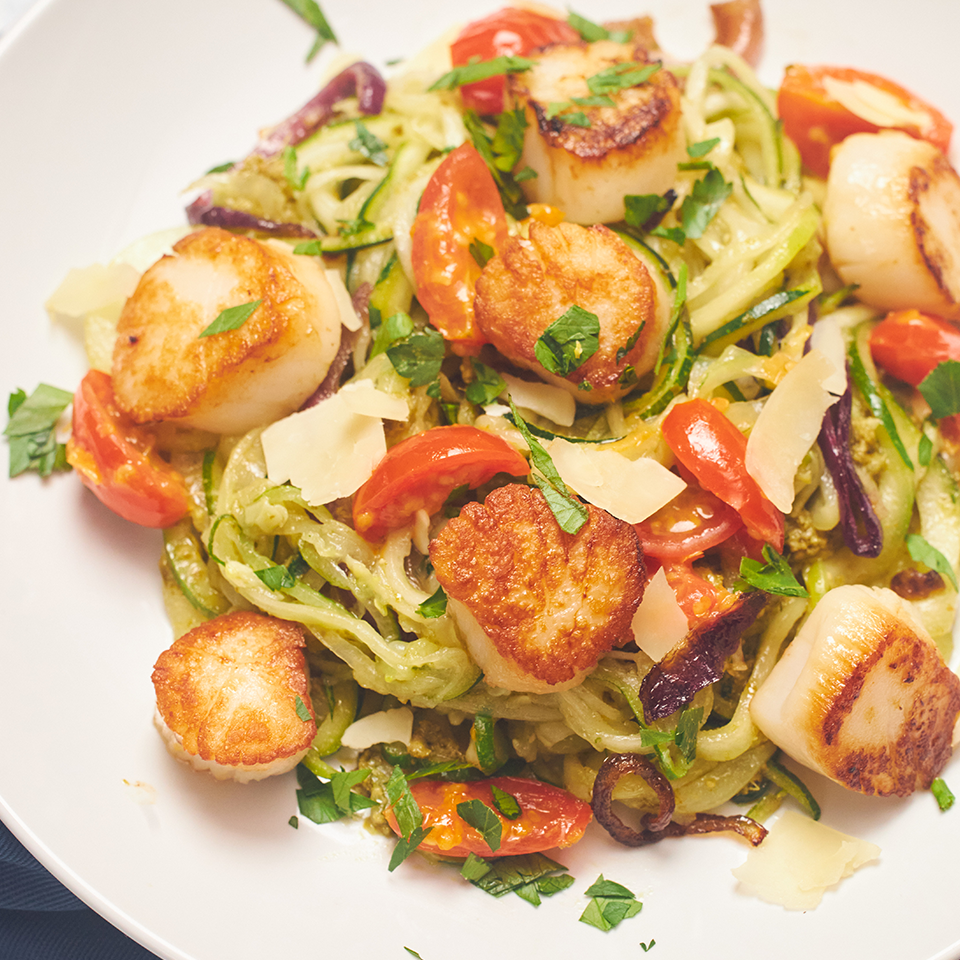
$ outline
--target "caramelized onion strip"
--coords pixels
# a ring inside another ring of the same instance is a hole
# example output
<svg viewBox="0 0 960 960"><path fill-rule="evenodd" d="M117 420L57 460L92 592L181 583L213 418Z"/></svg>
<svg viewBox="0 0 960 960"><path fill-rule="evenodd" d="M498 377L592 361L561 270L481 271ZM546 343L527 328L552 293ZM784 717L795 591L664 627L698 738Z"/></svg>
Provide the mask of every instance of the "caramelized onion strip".
<svg viewBox="0 0 960 960"><path fill-rule="evenodd" d="M715 43L728 47L743 58L752 67L756 67L761 55L764 37L764 26L760 0L731 0L710 6L715 28Z"/></svg>

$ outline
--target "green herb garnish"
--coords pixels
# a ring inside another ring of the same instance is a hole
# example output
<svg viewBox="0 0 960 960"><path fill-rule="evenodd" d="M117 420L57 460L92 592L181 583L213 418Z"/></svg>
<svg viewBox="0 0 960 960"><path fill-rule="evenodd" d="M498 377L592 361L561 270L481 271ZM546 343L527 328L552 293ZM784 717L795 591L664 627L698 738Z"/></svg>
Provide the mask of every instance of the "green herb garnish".
<svg viewBox="0 0 960 960"><path fill-rule="evenodd" d="M276 591L281 589L293 587L295 584L295 579L285 567L281 565L276 565L255 572L258 578L269 588Z"/></svg>
<svg viewBox="0 0 960 960"><path fill-rule="evenodd" d="M400 311L385 320L377 327L370 353L371 358L385 352L394 344L411 336L415 328L412 320L407 313Z"/></svg>
<svg viewBox="0 0 960 960"><path fill-rule="evenodd" d="M14 477L33 469L43 477L49 476L55 470L69 470L64 445L56 441L55 428L60 417L73 399L73 394L47 384L40 384L29 397L21 388L10 394L8 401L8 423L3 434L8 437L9 453L9 476Z"/></svg>
<svg viewBox="0 0 960 960"><path fill-rule="evenodd" d="M428 619L434 619L444 615L447 608L447 596L441 585L437 591L419 605L416 612L421 616Z"/></svg>
<svg viewBox="0 0 960 960"><path fill-rule="evenodd" d="M565 377L578 368L596 352L599 346L599 321L596 315L575 304L560 317L547 327L535 344L534 351L536 358L549 372Z"/></svg>
<svg viewBox="0 0 960 960"><path fill-rule="evenodd" d="M634 916L642 910L642 903L636 900L632 891L618 883L605 880L601 873L598 879L585 893L592 898L586 909L579 919L583 922L605 931L611 930L624 920Z"/></svg>
<svg viewBox="0 0 960 960"><path fill-rule="evenodd" d="M352 776L365 771L334 772L329 782L324 782L302 764L297 767L297 776L299 787L297 794L298 805L300 814L319 824L334 822L347 815L377 806L376 802L365 796L347 790L348 795L345 800L341 784L349 781ZM341 804L334 797L339 791Z"/></svg>
<svg viewBox="0 0 960 960"><path fill-rule="evenodd" d="M740 580L734 584L740 590L752 587L770 594L808 598L810 594L797 580L785 558L774 550L769 544L765 544L762 550L762 555L766 563L761 563L749 557L742 557L740 567Z"/></svg>
<svg viewBox="0 0 960 960"><path fill-rule="evenodd" d="M695 183L691 194L684 198L680 212L681 226L687 238L700 238L717 212L732 192L732 185L726 181L720 171L713 167L704 177Z"/></svg>
<svg viewBox="0 0 960 960"><path fill-rule="evenodd" d="M216 319L199 334L198 339L224 332L238 329L247 321L262 303L262 299L253 301L227 308L220 312Z"/></svg>
<svg viewBox="0 0 960 960"><path fill-rule="evenodd" d="M955 796L942 778L937 778L932 781L930 788L939 806L940 810L945 812L952 807L955 801Z"/></svg>
<svg viewBox="0 0 960 960"><path fill-rule="evenodd" d="M310 173L308 168L298 172L297 152L293 146L285 146L282 152L282 157L284 165L284 176L291 189L298 191L303 190Z"/></svg>
<svg viewBox="0 0 960 960"><path fill-rule="evenodd" d="M452 90L464 85L473 83L496 76L526 71L535 65L536 61L518 56L500 56L489 60L458 66L443 75L427 89L431 91L440 90Z"/></svg>
<svg viewBox="0 0 960 960"><path fill-rule="evenodd" d="M918 389L931 408L931 416L937 420L960 412L960 363L955 360L947 360L938 364L919 384Z"/></svg>
<svg viewBox="0 0 960 960"><path fill-rule="evenodd" d="M445 353L445 346L443 338L439 331L431 327L426 327L421 333L413 334L401 342L389 347L385 352L399 375L409 380L412 387L422 386L430 383L438 378Z"/></svg>
<svg viewBox="0 0 960 960"><path fill-rule="evenodd" d="M491 789L494 803L498 811L508 820L513 820L518 819L522 812L521 807L516 797L491 784Z"/></svg>
<svg viewBox="0 0 960 960"><path fill-rule="evenodd" d="M495 897L501 897L512 892L536 906L540 906L541 896L551 896L573 885L574 877L562 872L566 870L564 866L539 853L526 855L505 857L487 860L471 854L464 863L460 874L474 885Z"/></svg>
<svg viewBox="0 0 960 960"><path fill-rule="evenodd" d="M296 695L295 702L295 707L296 713L299 719L304 722L309 722L314 719L307 706L299 695Z"/></svg>
<svg viewBox="0 0 960 960"><path fill-rule="evenodd" d="M479 832L492 853L499 849L502 838L502 823L494 810L478 799L471 799L457 804L457 813L465 822Z"/></svg>
<svg viewBox="0 0 960 960"><path fill-rule="evenodd" d="M662 63L642 64L635 62L624 62L609 67L587 79L587 85L592 94L599 95L614 93L637 86L645 82L662 67Z"/></svg>
<svg viewBox="0 0 960 960"><path fill-rule="evenodd" d="M388 162L387 149L387 144L370 131L360 119L354 120L357 136L349 142L348 147L366 157L377 166L386 166Z"/></svg>
<svg viewBox="0 0 960 960"><path fill-rule="evenodd" d="M208 175L226 172L232 169L236 165L236 161L228 161L212 167L206 171L205 175Z"/></svg>
<svg viewBox="0 0 960 960"><path fill-rule="evenodd" d="M625 211L625 222L631 226L641 230L645 229L645 225L655 216L659 217L670 210L673 205L675 197L671 195L646 194L648 195L624 195Z"/></svg>
<svg viewBox="0 0 960 960"><path fill-rule="evenodd" d="M388 868L391 873L408 857L431 832L432 828L423 829L423 816L416 801L411 792L405 776L400 766L395 766L390 777L385 786L385 790L389 804L392 808L402 835L394 849Z"/></svg>
<svg viewBox="0 0 960 960"><path fill-rule="evenodd" d="M282 0L285 4L300 16L305 22L316 30L317 36L306 58L307 62L311 61L327 42L338 43L337 39L321 9L315 0Z"/></svg>
<svg viewBox="0 0 960 960"><path fill-rule="evenodd" d="M948 579L956 590L960 589L956 575L950 563L944 555L924 538L917 534L909 534L906 538L906 545L912 559L929 567Z"/></svg>
<svg viewBox="0 0 960 960"><path fill-rule="evenodd" d="M471 364L476 378L467 385L465 393L467 400L480 406L485 406L495 401L506 388L506 383L498 372L475 358L471 358Z"/></svg>
<svg viewBox="0 0 960 960"><path fill-rule="evenodd" d="M495 253L494 248L475 237L469 245L468 249L471 255L479 267L483 269Z"/></svg>
<svg viewBox="0 0 960 960"><path fill-rule="evenodd" d="M692 158L701 158L705 156L716 146L720 143L720 137L716 137L687 146L687 154Z"/></svg>

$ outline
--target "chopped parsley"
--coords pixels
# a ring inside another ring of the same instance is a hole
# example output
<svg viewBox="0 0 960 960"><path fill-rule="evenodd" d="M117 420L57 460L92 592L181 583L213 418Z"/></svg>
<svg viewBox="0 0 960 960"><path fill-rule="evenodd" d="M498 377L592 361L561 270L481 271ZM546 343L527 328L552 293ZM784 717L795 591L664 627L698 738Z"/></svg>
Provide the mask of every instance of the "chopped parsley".
<svg viewBox="0 0 960 960"><path fill-rule="evenodd" d="M305 168L301 171L298 171L297 151L294 147L287 145L282 152L282 157L284 165L284 176L291 189L298 191L302 191L310 174L309 168Z"/></svg>
<svg viewBox="0 0 960 960"><path fill-rule="evenodd" d="M919 384L918 389L931 408L931 416L937 420L960 412L960 363L955 360L947 360L938 364Z"/></svg>
<svg viewBox="0 0 960 960"><path fill-rule="evenodd" d="M950 563L944 555L924 538L917 534L909 534L906 538L906 545L912 559L929 567L948 579L956 590L960 589L956 575Z"/></svg>
<svg viewBox="0 0 960 960"><path fill-rule="evenodd" d="M304 722L309 722L314 719L302 698L298 695L296 695L295 702L295 707L296 713L299 719Z"/></svg>
<svg viewBox="0 0 960 960"><path fill-rule="evenodd" d="M399 765L394 767L391 775L385 786L386 794L402 836L394 849L388 868L391 873L408 857L431 832L432 828L423 829L423 815L409 787L406 777Z"/></svg>
<svg viewBox="0 0 960 960"><path fill-rule="evenodd" d="M480 406L485 406L495 401L506 388L506 383L498 372L475 358L471 358L471 364L476 378L467 385L465 393L467 400Z"/></svg>
<svg viewBox="0 0 960 960"><path fill-rule="evenodd" d="M275 565L255 572L258 578L269 588L276 591L281 589L293 587L296 581L293 575L283 565Z"/></svg>
<svg viewBox="0 0 960 960"><path fill-rule="evenodd" d="M578 32L583 40L589 43L608 39L618 43L626 43L632 38L633 32L628 30L612 31L581 16L570 10L566 22Z"/></svg>
<svg viewBox="0 0 960 960"><path fill-rule="evenodd" d="M227 308L220 312L216 319L199 334L197 338L203 338L224 332L238 329L247 321L262 303L262 299L253 301Z"/></svg>
<svg viewBox="0 0 960 960"><path fill-rule="evenodd" d="M716 146L720 143L720 137L716 137L687 146L687 153L691 158L698 159L705 156Z"/></svg>
<svg viewBox="0 0 960 960"><path fill-rule="evenodd" d="M635 331L624 346L618 349L616 356L616 363L620 364L625 357L635 346L646 324L645 320L640 323Z"/></svg>
<svg viewBox="0 0 960 960"><path fill-rule="evenodd" d="M620 884L606 880L601 873L598 879L585 893L592 898L579 920L584 923L594 926L603 931L611 930L624 920L637 915L642 909L642 903L636 900L632 891Z"/></svg>
<svg viewBox="0 0 960 960"><path fill-rule="evenodd" d="M930 788L939 806L940 810L944 812L950 809L953 805L955 801L955 796L942 778L937 778L932 781Z"/></svg>
<svg viewBox="0 0 960 960"><path fill-rule="evenodd" d="M671 209L676 199L676 194L670 191L666 194L624 195L625 209L625 221L628 225L641 230L650 229L651 223L656 217L656 224L662 216Z"/></svg>
<svg viewBox="0 0 960 960"><path fill-rule="evenodd" d="M492 133L488 125L473 111L467 111L464 115L464 124L476 149L488 167L500 193L506 212L516 219L522 219L527 216L527 208L518 180L510 172L519 160L522 150L524 134L527 124L523 109L503 111L497 118L497 124Z"/></svg>
<svg viewBox="0 0 960 960"><path fill-rule="evenodd" d="M512 892L536 907L540 905L541 897L553 895L571 886L575 879L565 872L564 866L539 853L486 860L471 853L465 861L460 874L475 886L494 897L501 897Z"/></svg>
<svg viewBox="0 0 960 960"><path fill-rule="evenodd" d="M537 360L550 372L562 377L566 376L586 362L598 350L600 325L597 315L575 304L547 328L535 344L534 351Z"/></svg>
<svg viewBox="0 0 960 960"><path fill-rule="evenodd" d="M440 90L450 90L496 76L526 71L535 65L535 61L524 57L507 55L456 67L444 74L427 89L431 91Z"/></svg>
<svg viewBox="0 0 960 960"><path fill-rule="evenodd" d="M399 375L409 380L412 388L433 383L438 378L445 354L445 345L442 335L434 328L428 326L422 332L414 334L387 348L386 352L391 363Z"/></svg>
<svg viewBox="0 0 960 960"><path fill-rule="evenodd" d="M587 78L587 85L591 93L598 96L617 92L637 86L645 82L661 68L662 63L643 64L636 62L623 62L611 66Z"/></svg>
<svg viewBox="0 0 960 960"><path fill-rule="evenodd" d="M475 236L473 240L469 245L468 249L474 260L482 270L495 254L493 247L485 243Z"/></svg>
<svg viewBox="0 0 960 960"><path fill-rule="evenodd" d="M491 784L491 789L494 803L498 811L508 820L514 820L519 818L522 812L521 807L516 797L502 790L495 785Z"/></svg>
<svg viewBox="0 0 960 960"><path fill-rule="evenodd" d="M55 430L58 420L73 399L73 394L47 384L40 384L29 397L21 388L10 394L8 401L8 423L4 431L9 447L9 476L14 477L31 470L43 477L49 476L55 470L68 470L64 444L57 442Z"/></svg>
<svg viewBox="0 0 960 960"><path fill-rule="evenodd" d="M761 563L749 557L742 557L740 567L740 579L735 585L739 590L752 587L770 594L807 598L810 594L797 580L785 558L774 550L769 544L765 544L762 550L762 555L766 563Z"/></svg>
<svg viewBox="0 0 960 960"><path fill-rule="evenodd" d="M400 311L380 323L376 330L370 353L371 358L385 352L394 344L411 336L415 329L413 321L407 313Z"/></svg>
<svg viewBox="0 0 960 960"><path fill-rule="evenodd" d="M436 592L418 606L417 613L421 616L428 619L434 619L444 615L447 608L447 596L441 585Z"/></svg>
<svg viewBox="0 0 960 960"><path fill-rule="evenodd" d="M366 778L369 770L333 772L328 782L324 782L301 763L296 769L299 787L297 794L299 813L317 824L334 822L349 814L377 806L376 802L367 797L352 791L352 786Z"/></svg>
<svg viewBox="0 0 960 960"><path fill-rule="evenodd" d="M282 0L286 5L296 13L310 26L316 30L317 35L313 45L308 53L306 60L310 62L328 41L337 44L338 40L316 0Z"/></svg>
<svg viewBox="0 0 960 960"><path fill-rule="evenodd" d="M386 166L388 162L387 149L387 144L370 131L361 120L357 119L354 122L357 135L348 145L350 149L355 151L366 157L377 166Z"/></svg>
<svg viewBox="0 0 960 960"><path fill-rule="evenodd" d="M502 823L494 810L478 799L474 798L457 804L457 813L465 822L479 832L492 853L496 852L500 847L502 839Z"/></svg>

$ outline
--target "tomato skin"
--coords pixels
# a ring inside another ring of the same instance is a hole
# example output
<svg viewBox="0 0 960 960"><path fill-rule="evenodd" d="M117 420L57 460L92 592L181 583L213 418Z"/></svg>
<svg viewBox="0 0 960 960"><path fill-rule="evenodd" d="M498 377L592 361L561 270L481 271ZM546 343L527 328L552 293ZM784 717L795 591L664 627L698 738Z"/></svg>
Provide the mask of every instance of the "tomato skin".
<svg viewBox="0 0 960 960"><path fill-rule="evenodd" d="M592 817L591 806L565 790L542 782L515 777L499 777L480 781L458 782L425 779L412 781L410 789L424 817L424 828L433 827L432 831L418 848L426 852L453 857L467 857L470 852L482 856L491 856L491 851L479 832L465 823L456 811L457 804L477 798L496 812L502 824L502 840L496 856L529 854L557 847L567 847L579 841ZM517 820L508 820L497 811L493 798L492 785L513 796L520 804L521 814ZM386 817L392 829L400 834L392 809L386 808Z"/></svg>
<svg viewBox="0 0 960 960"><path fill-rule="evenodd" d="M816 175L825 178L829 170L831 148L854 132L878 132L881 127L853 113L831 96L824 85L825 77L847 82L863 81L894 97L910 110L925 114L930 119L922 130L915 126L893 126L888 129L899 129L915 137L929 141L946 154L949 148L953 126L940 111L892 81L881 76L850 68L794 65L787 68L777 99L778 111L784 125L784 131L797 146L805 165Z"/></svg>
<svg viewBox="0 0 960 960"><path fill-rule="evenodd" d="M735 510L718 497L692 482L680 494L650 517L635 526L645 554L663 561L683 561L700 557L705 551L722 543L744 524Z"/></svg>
<svg viewBox="0 0 960 960"><path fill-rule="evenodd" d="M537 48L556 42L572 43L580 39L578 32L562 20L525 9L507 7L486 17L468 24L451 45L451 60L454 67L468 64L475 58L484 61L500 56L522 56ZM505 77L498 76L460 87L464 106L482 115L501 113L504 107Z"/></svg>
<svg viewBox="0 0 960 960"><path fill-rule="evenodd" d="M470 245L478 239L497 251L507 240L507 224L503 204L495 183L485 163L471 143L466 142L449 154L436 170L425 188L412 229L412 260L418 300L427 312L431 322L460 354L476 353L485 341L474 317L475 286L482 269L470 251Z"/></svg>
<svg viewBox="0 0 960 960"><path fill-rule="evenodd" d="M732 422L710 403L702 399L695 399L673 406L660 425L664 439L682 465L693 474L702 487L713 493L738 512L751 536L770 544L781 552L784 540L784 517L763 494L758 484L746 471L745 460L747 440Z"/></svg>
<svg viewBox="0 0 960 960"><path fill-rule="evenodd" d="M669 561L660 564L668 582L675 595L679 606L686 616L691 629L700 621L723 608L733 595L729 592L699 576L693 569L690 561L680 562ZM647 571L653 576L658 561L653 560Z"/></svg>
<svg viewBox="0 0 960 960"><path fill-rule="evenodd" d="M383 538L388 531L406 525L420 508L432 514L440 509L451 492L459 486L477 487L501 472L526 477L530 468L524 456L498 436L471 426L455 425L435 427L400 442L390 449L355 495L353 505L354 528L369 541L375 542Z"/></svg>
<svg viewBox="0 0 960 960"><path fill-rule="evenodd" d="M67 458L84 483L106 506L125 519L143 526L157 528L168 527L183 517L189 509L189 497L183 477L152 451L153 440L147 431L133 423L116 405L110 375L98 370L90 370L83 379L74 397L72 435L67 447Z"/></svg>
<svg viewBox="0 0 960 960"><path fill-rule="evenodd" d="M960 361L960 326L938 317L923 314L914 309L890 312L871 332L870 341L871 353L875 362L899 379L916 387L940 362L947 360Z"/></svg>

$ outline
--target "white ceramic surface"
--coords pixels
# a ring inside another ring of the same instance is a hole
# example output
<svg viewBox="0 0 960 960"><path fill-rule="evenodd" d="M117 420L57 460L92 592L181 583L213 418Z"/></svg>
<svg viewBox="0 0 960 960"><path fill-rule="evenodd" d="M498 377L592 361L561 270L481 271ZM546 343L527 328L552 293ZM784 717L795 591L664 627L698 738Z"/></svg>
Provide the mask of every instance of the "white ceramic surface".
<svg viewBox="0 0 960 960"><path fill-rule="evenodd" d="M953 960L960 955L960 809L941 815L930 795L887 801L860 799L811 776L828 824L880 844L883 857L827 896L814 913L790 913L739 894L729 870L743 861L746 847L730 837L705 837L629 852L597 830L562 857L579 882L536 910L515 896L495 901L459 880L455 873L412 860L388 875L389 844L351 825L289 827L295 804L292 776L249 786L219 784L172 761L152 727L151 664L169 641L156 570L160 536L115 519L72 476L0 482L0 816L34 853L95 909L167 960L255 960L346 955L404 957L408 945L426 960L540 957L638 958L640 941L655 939L657 960L870 957L876 960ZM0 45L0 393L45 381L72 389L85 366L71 332L51 326L41 305L70 267L105 260L143 233L182 222L179 191L210 165L244 154L258 130L290 113L316 89L322 64L303 67L310 32L277 0L170 0L157 4L101 0L47 0L17 22ZM761 76L773 86L788 61L851 64L893 76L960 119L960 90L952 76L960 11L954 0L852 2L767 0L768 38ZM495 0L324 1L324 8L346 47L378 62L410 52L448 25L496 8ZM695 55L712 35L705 3L676 0L597 0L578 9L595 20L654 12L664 46L682 57ZM645 902L642 914L607 935L577 922L585 888L601 872L633 888ZM954 760L944 776L960 789L960 761Z"/></svg>

